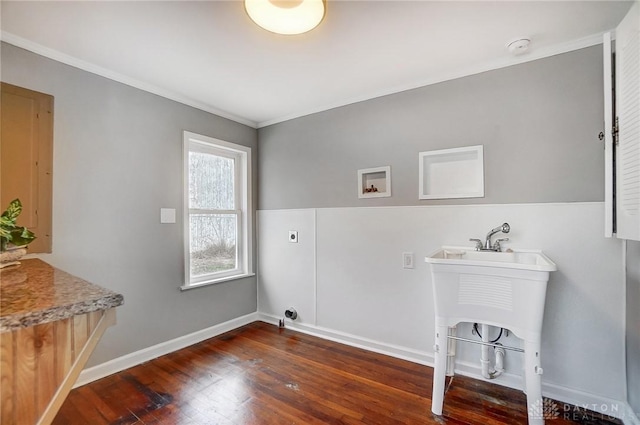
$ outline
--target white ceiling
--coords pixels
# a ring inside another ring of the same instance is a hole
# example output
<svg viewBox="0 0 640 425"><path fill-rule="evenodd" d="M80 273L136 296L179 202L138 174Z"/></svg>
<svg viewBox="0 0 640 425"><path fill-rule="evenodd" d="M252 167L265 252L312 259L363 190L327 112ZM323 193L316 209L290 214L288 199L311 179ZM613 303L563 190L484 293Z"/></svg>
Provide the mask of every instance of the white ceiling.
<svg viewBox="0 0 640 425"><path fill-rule="evenodd" d="M378 1L350 1L328 0L326 17L317 29L299 36L279 36L260 29L246 15L241 1L8 1L2 0L1 23L3 40L64 62L256 127L387 94L596 44L601 40L601 34L617 25L632 3L620 1ZM526 35L532 39L530 51L515 58L506 49L507 41Z"/></svg>

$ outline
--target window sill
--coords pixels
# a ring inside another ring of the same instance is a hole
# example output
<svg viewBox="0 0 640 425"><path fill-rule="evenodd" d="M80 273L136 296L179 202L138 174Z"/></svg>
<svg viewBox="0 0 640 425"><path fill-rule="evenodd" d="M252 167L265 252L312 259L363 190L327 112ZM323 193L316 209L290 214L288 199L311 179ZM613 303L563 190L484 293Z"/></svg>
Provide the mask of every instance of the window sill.
<svg viewBox="0 0 640 425"><path fill-rule="evenodd" d="M197 283L198 284L186 285L180 286L180 290L183 291L194 289L217 284L234 280L242 279L250 277L255 276L255 273L247 273L243 274L225 277Z"/></svg>

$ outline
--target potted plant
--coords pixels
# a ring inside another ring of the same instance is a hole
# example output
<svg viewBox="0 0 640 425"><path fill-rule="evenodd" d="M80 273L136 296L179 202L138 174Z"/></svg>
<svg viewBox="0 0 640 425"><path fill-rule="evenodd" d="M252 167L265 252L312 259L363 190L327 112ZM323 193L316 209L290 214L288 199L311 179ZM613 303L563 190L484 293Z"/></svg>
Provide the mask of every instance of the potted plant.
<svg viewBox="0 0 640 425"><path fill-rule="evenodd" d="M20 258L26 254L26 246L37 237L25 227L17 226L16 222L18 217L22 211L22 205L19 199L16 199L11 202L6 210L0 216L0 268L6 266L13 264Z"/></svg>

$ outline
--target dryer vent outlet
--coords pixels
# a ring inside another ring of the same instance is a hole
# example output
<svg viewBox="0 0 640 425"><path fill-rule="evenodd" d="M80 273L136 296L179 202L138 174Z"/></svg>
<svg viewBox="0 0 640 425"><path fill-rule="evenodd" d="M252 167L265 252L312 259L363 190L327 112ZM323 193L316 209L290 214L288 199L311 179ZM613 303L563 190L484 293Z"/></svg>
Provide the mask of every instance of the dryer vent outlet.
<svg viewBox="0 0 640 425"><path fill-rule="evenodd" d="M292 320L296 320L298 315L295 309L294 308L290 308L285 311L285 317L290 319Z"/></svg>

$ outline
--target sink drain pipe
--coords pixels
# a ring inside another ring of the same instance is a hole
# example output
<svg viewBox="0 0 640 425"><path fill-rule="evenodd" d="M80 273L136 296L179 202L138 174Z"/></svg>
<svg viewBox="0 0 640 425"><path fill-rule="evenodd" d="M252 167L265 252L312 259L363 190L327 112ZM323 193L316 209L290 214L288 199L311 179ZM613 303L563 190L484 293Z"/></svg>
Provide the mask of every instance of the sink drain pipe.
<svg viewBox="0 0 640 425"><path fill-rule="evenodd" d="M489 325L485 324L482 324L482 340L483 344L481 347L481 359L482 376L486 379L494 379L501 375L504 371L504 362L505 350L497 344L494 346L495 360L495 370L490 373L489 345L491 342L489 336Z"/></svg>
<svg viewBox="0 0 640 425"><path fill-rule="evenodd" d="M495 371L492 377L493 378L495 378L500 375L504 372L504 364L505 352L504 348L500 347L494 347L495 357Z"/></svg>

